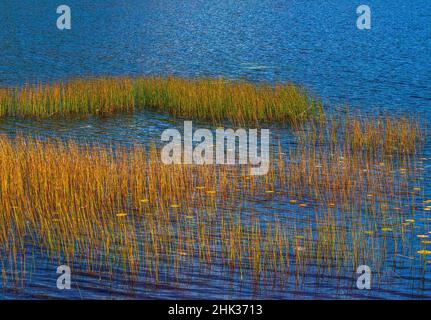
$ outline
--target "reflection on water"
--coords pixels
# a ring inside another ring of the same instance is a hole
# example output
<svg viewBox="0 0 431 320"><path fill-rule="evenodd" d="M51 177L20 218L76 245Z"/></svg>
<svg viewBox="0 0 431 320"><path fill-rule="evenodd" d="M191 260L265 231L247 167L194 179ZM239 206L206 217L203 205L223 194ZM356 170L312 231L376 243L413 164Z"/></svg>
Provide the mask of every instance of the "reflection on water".
<svg viewBox="0 0 431 320"><path fill-rule="evenodd" d="M40 120L9 118L0 119L0 129L2 133L13 137L20 134L36 136L42 138L56 138L65 140L72 139L80 141L91 142L128 144L139 143L149 144L152 142L159 142L161 134L165 129L181 125L180 123L160 114L149 112L143 112L138 114L128 115L120 115L109 118L103 119L95 117L68 119L46 119Z"/></svg>

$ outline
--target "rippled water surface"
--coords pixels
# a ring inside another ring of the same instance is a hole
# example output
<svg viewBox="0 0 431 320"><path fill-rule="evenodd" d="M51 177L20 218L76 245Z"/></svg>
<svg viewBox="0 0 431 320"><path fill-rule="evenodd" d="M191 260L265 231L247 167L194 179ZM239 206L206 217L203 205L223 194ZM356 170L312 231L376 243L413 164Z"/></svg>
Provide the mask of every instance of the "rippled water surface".
<svg viewBox="0 0 431 320"><path fill-rule="evenodd" d="M0 86L18 86L28 82L43 82L79 77L106 75L177 75L187 77L205 76L265 82L292 81L302 85L324 99L328 109L338 106L347 106L356 113L371 114L383 112L415 115L425 124L431 123L431 2L427 0L404 1L400 0L368 0L372 13L372 30L362 32L356 28L356 4L349 0L235 1L110 1L66 1L72 11L72 31L59 31L56 27L56 1L18 1L0 1ZM65 293L55 289L56 265L36 256L35 270L24 288L3 287L0 296L7 298L42 298L47 297L84 298L319 298L349 297L390 298L431 298L431 279L406 258L399 258L397 272L389 271L383 273L381 290L364 293L356 290L350 273L336 284L324 278L316 288L313 276L298 289L293 286L256 291L252 285L234 275L205 276L205 272L186 283L167 281L170 285L155 285L143 279L136 282L132 288L119 278L104 281L98 275L76 274L74 280L80 287ZM160 114L143 112L132 115L117 115L108 119L95 118L34 120L9 118L0 120L0 132L12 135L20 134L94 141L129 143L148 143L159 140L163 129L181 126L181 122ZM271 202L254 203L254 210L269 215L286 210L285 199ZM289 144L289 130L274 129L274 134ZM430 181L425 179L425 193L430 195ZM427 143L423 156L431 157L430 147ZM423 166L427 177L431 165L426 162Z"/></svg>

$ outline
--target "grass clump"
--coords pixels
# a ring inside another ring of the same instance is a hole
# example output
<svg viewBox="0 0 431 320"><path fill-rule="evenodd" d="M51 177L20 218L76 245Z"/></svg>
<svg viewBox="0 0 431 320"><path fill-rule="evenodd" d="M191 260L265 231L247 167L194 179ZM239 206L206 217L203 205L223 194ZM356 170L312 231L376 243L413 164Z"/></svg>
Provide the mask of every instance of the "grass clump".
<svg viewBox="0 0 431 320"><path fill-rule="evenodd" d="M407 144L418 145L417 136L409 134L412 140L404 142L404 131L416 130L415 122L401 127L400 132L391 134L396 151L390 155L365 146L360 149L353 147L355 139L338 140L355 132L350 130L351 125L340 126L335 122L322 122L317 126L294 132L297 147L284 154L282 149L274 150L273 163L267 176L248 176L249 168L243 166L191 165L162 165L157 148L85 145L73 142L43 141L33 138L16 138L0 137L0 258L0 262L13 270L22 268L28 248L63 263L100 274L123 274L157 283L173 277L182 281L184 275L215 271L216 275L239 274L257 284L264 278L271 284L282 285L293 278L297 285L304 276L311 274L341 277L363 264L373 266L378 274L401 252L415 254L419 250L413 244L409 233L422 231L411 227L417 218L413 218L421 184L419 162L415 160L419 147L407 150L401 146ZM369 144L376 145L379 136L373 134ZM370 120L369 126L375 127L381 120Z"/></svg>
<svg viewBox="0 0 431 320"><path fill-rule="evenodd" d="M91 114L102 116L108 116L118 112L132 112L137 110L148 109L164 112L176 117L189 118L207 121L217 124L228 121L235 125L269 123L276 122L286 124L300 123L321 114L321 103L306 93L303 89L291 84L278 84L274 86L266 84L254 84L244 81L230 81L222 79L186 79L174 77L159 77L135 78L119 77L117 78L98 78L86 80L75 80L50 84L26 85L20 88L10 89L0 89L0 116L12 116L44 118L58 116L85 116Z"/></svg>

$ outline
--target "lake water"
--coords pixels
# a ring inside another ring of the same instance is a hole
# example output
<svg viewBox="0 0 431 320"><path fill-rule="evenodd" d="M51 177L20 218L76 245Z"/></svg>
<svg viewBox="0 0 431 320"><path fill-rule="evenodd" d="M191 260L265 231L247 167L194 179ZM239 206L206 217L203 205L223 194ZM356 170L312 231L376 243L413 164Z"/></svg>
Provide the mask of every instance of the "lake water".
<svg viewBox="0 0 431 320"><path fill-rule="evenodd" d="M431 121L431 2L427 0L404 1L400 0L370 0L366 2L371 8L372 30L360 30L356 29L356 4L349 0L316 1L312 0L272 1L268 0L228 1L110 1L97 2L69 0L64 2L72 9L72 30L59 31L56 27L56 9L58 2L49 0L40 2L24 1L1 1L0 9L0 86L18 86L26 83L46 82L72 78L107 75L174 75L188 77L206 76L274 83L289 81L300 84L323 99L329 110L337 106L347 106L356 113L388 113L415 115L426 124ZM98 288L97 280L82 274L81 290L65 293L52 288L56 275L50 273L54 266L48 264L33 276L31 285L24 289L3 288L3 298L19 297L110 298L134 297L139 298L247 298L255 296L250 286L226 288L231 282L226 279L199 278L189 284L157 287L145 282L137 284L134 293L122 287L121 281L109 288ZM0 119L0 132L13 135L19 133L48 137L68 137L96 141L137 142L144 143L158 139L165 128L178 127L182 124L164 115L143 112L135 115L119 115L109 119L53 120L40 121L17 119ZM391 288L365 294L347 290L350 297L394 298L431 297L430 278L417 275L409 269L409 275L404 275L401 267L401 275L387 276L395 283ZM256 296L266 298L321 298L342 297L346 295L343 285L335 294L331 285L322 284L318 292L313 288L265 291ZM277 203L268 208L260 208L268 212L277 210ZM430 156L430 147L428 143L424 154ZM402 282L412 274L413 281Z"/></svg>

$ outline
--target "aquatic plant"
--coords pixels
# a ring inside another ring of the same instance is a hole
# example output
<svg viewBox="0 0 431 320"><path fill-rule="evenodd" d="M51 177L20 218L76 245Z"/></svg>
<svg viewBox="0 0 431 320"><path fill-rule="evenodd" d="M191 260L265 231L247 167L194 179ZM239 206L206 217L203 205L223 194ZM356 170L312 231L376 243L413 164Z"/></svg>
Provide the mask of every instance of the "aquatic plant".
<svg viewBox="0 0 431 320"><path fill-rule="evenodd" d="M116 78L97 78L84 80L80 79L49 84L26 85L20 88L0 89L0 116L36 117L41 118L60 116L85 116L91 114L102 116L108 116L118 112L131 112L142 109L150 109L168 113L172 116L207 121L214 123L229 121L236 125L248 124L271 123L277 122L284 124L300 123L321 114L322 110L321 103L301 88L292 84L255 84L244 81L231 81L223 79L186 79L175 77L147 77L135 78L120 77Z"/></svg>
<svg viewBox="0 0 431 320"><path fill-rule="evenodd" d="M295 129L296 148L285 153L281 147L273 153L271 171L264 177L249 176L247 166L187 165L164 165L159 158L159 150L136 145L130 147L77 144L73 141L64 141L0 137L0 248L4 282L18 274L5 272L6 268L14 270L25 268L28 248L42 252L48 259L71 265L77 265L84 270L112 275L121 271L132 280L144 276L156 283L206 269L250 276L255 282L277 280L281 286L292 278L298 286L311 269L319 275L339 276L355 269L360 264L372 265L377 274L402 252L425 257L428 253L426 243L421 243L419 248L413 246L410 233L425 234L411 227L421 190L420 165L417 159L421 134L405 134L419 129L415 122L402 122L403 126L396 126L397 120L390 119L389 149L379 143L380 135L369 135L368 142L360 147L356 139L367 133L348 129L356 126L353 118L351 123L339 127L331 120ZM283 209L265 212L252 203L270 204L284 202ZM366 128L379 128L380 119L362 119L367 123Z"/></svg>

